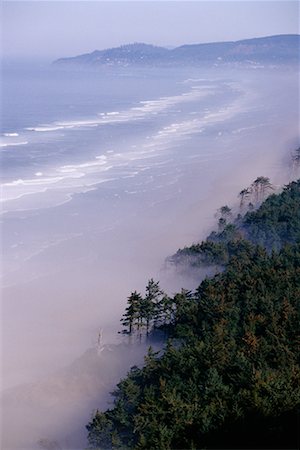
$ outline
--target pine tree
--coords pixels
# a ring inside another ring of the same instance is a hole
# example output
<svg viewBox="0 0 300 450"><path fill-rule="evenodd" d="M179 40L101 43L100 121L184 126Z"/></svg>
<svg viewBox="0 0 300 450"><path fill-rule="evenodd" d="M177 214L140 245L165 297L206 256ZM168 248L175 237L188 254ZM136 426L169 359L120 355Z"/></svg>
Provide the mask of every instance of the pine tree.
<svg viewBox="0 0 300 450"><path fill-rule="evenodd" d="M142 316L145 322L146 328L146 334L148 337L151 325L151 322L153 322L153 325L157 326L160 318L160 301L162 294L163 296L163 291L160 289L159 282L155 282L152 278L148 282L146 289L146 294L143 300L142 305Z"/></svg>
<svg viewBox="0 0 300 450"><path fill-rule="evenodd" d="M143 300L141 294L137 293L137 291L135 291L128 297L127 302L128 305L123 316L122 315L121 323L126 328L122 332L126 334L132 335L135 329L135 327L139 328L140 324L140 320L141 310Z"/></svg>
<svg viewBox="0 0 300 450"><path fill-rule="evenodd" d="M166 327L172 323L174 319L175 311L175 304L173 300L169 296L165 295L160 299L159 306L160 316L159 316L162 327L166 330Z"/></svg>
<svg viewBox="0 0 300 450"><path fill-rule="evenodd" d="M246 199L248 199L249 198L251 194L251 189L249 188L248 188L241 190L239 194L240 200L240 209L243 209Z"/></svg>
<svg viewBox="0 0 300 450"><path fill-rule="evenodd" d="M261 176L256 178L256 180L252 183L251 187L254 195L254 200L255 204L256 204L264 200L269 190L274 190L274 189L268 177Z"/></svg>

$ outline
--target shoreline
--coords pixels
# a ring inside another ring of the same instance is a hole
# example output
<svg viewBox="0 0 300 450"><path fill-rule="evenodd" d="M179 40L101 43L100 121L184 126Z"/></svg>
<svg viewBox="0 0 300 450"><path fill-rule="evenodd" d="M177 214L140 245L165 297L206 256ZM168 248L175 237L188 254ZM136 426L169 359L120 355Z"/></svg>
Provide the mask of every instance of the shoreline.
<svg viewBox="0 0 300 450"><path fill-rule="evenodd" d="M120 314L132 289L143 290L148 278L160 279L165 258L176 252L178 248L204 238L215 223L214 213L223 204L237 201L238 192L260 175L270 177L272 183L281 185L289 181L289 169L285 164L292 141L297 139L297 124L291 125L287 116L284 121L277 117L277 126L267 122L263 127L245 130L241 133L232 134L210 135L203 143L203 150L215 149L219 159L209 161L183 158L181 147L175 148L173 160L162 169L155 165L147 177L151 189L161 185L161 178L165 183L161 190L146 190L142 178L125 180L123 186L130 180L140 182L139 194L121 193L121 188L105 182L104 191L97 190L74 197L72 202L51 209L32 212L15 223L11 217L8 222L12 232L30 231L28 245L32 251L31 241L43 248L11 275L11 286L4 290L4 312L7 323L3 332L5 349L6 372L5 379L16 386L23 380L36 380L35 384L47 398L46 403L51 405L52 394L43 381L62 368L69 367L89 349L100 327L104 328L105 343L117 342ZM52 236L59 242L43 249L46 240L39 236L39 228L50 226ZM88 379L78 377L78 390L83 389L80 402L84 403L86 398L84 390L89 383ZM173 291L177 290L176 279L166 279L162 289ZM180 178L174 183L174 173L183 160L184 164ZM66 426L73 422L68 410L61 419ZM9 353L12 346L19 338L21 332L23 337L18 342L18 354ZM195 147L188 147L192 157L200 153L195 143ZM65 241L60 233L62 224L64 232L73 237ZM25 410L30 402L30 394L24 401ZM89 388L89 395L96 395L96 389ZM49 435L52 426L49 418ZM88 422L82 415L83 424ZM286 166L286 174L281 168Z"/></svg>

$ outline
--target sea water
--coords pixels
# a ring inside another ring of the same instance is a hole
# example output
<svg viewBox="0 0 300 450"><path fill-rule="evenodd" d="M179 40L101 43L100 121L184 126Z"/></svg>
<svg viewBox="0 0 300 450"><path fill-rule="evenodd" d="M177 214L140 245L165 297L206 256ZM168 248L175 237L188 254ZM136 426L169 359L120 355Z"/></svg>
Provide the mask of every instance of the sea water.
<svg viewBox="0 0 300 450"><path fill-rule="evenodd" d="M66 412L61 403L67 382L65 378L50 388L46 380L67 367L93 346L101 328L106 343L117 342L120 318L126 305L126 297L135 289L142 291L150 277L161 280L162 287L171 293L182 287L194 288L199 280L184 279L164 273L164 260L181 246L197 241L212 228L216 209L228 202L235 207L238 203L237 194L258 176L270 176L275 186L290 179L289 164L292 149L299 143L298 80L295 68L246 70L241 68L103 69L96 72L55 70L51 67L4 67L2 81L1 179L2 293L2 387L6 396L5 448L34 448L38 437L55 436L55 424L37 423L45 405L55 404L55 417L63 425L82 427L82 434L99 388L89 386L93 401L86 395L90 380L75 373L82 413ZM34 418L22 427L23 408ZM12 419L19 421L16 434L11 432ZM80 448L71 440L68 448ZM17 404L22 414L16 415Z"/></svg>

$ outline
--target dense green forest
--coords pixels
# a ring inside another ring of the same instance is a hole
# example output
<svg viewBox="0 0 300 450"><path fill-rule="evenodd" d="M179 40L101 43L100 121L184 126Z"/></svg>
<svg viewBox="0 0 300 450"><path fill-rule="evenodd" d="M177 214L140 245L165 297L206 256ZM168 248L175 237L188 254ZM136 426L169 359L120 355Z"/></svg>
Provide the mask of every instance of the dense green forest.
<svg viewBox="0 0 300 450"><path fill-rule="evenodd" d="M286 186L280 195L271 194L254 212L254 204L258 205L272 188L268 178L258 177L250 187L241 191L239 211L235 218L228 205L221 207L219 213L218 232L212 232L205 241L180 250L168 260L176 265L200 267L215 266L225 266L231 257L240 253L244 246L248 247L249 243L258 244L269 251L281 249L283 245L300 242L300 219L299 196L299 182L293 182ZM245 199L252 200L246 206ZM262 181L264 187L258 187Z"/></svg>
<svg viewBox="0 0 300 450"><path fill-rule="evenodd" d="M299 448L297 433L300 399L300 319L300 180L287 185L280 194L269 196L264 202L260 187L256 193L256 202L263 201L257 210L246 211L233 218L230 208L223 206L219 212L219 231L211 234L206 241L180 251L175 255L175 259L196 265L221 265L223 270L212 278L206 278L194 292L183 290L170 298L153 279L148 282L145 297L135 291L129 296L126 310L122 318L123 330L132 342L149 339L149 335L159 333L166 338L165 350L155 353L150 348L143 368L133 367L126 378L119 383L115 391L113 408L103 412L97 411L87 426L89 448L94 449L274 449L278 448L293 449Z"/></svg>

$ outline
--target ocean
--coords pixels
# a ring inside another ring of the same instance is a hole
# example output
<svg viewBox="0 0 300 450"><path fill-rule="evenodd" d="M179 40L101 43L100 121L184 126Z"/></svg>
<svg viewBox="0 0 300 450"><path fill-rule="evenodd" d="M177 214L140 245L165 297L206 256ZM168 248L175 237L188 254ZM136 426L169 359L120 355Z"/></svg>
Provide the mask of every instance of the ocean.
<svg viewBox="0 0 300 450"><path fill-rule="evenodd" d="M2 77L1 182L2 290L2 387L5 393L8 416L6 424L5 448L24 448L24 433L27 447L33 449L39 437L56 437L53 422L35 427L41 410L48 404L55 404L55 415L61 423L72 423L72 413L62 408L55 388L48 389L46 380L67 367L93 347L100 328L107 344L120 342L119 321L131 290L143 290L149 278L161 279L162 288L173 293L181 287L194 288L199 281L191 277L184 278L165 269L165 258L181 247L203 238L215 224L214 214L219 207L227 203L237 209L239 192L258 176L269 176L276 188L291 179L290 160L292 150L299 144L298 75L294 69L190 68L167 69L149 68L104 69L97 72L56 70L51 67L39 66L4 66ZM12 436L9 419L16 415L16 403L34 417L34 423L28 423ZM73 419L73 424L88 422L91 401L86 392L87 379L77 377L81 392L82 415ZM63 445L67 448L75 448L72 439Z"/></svg>

